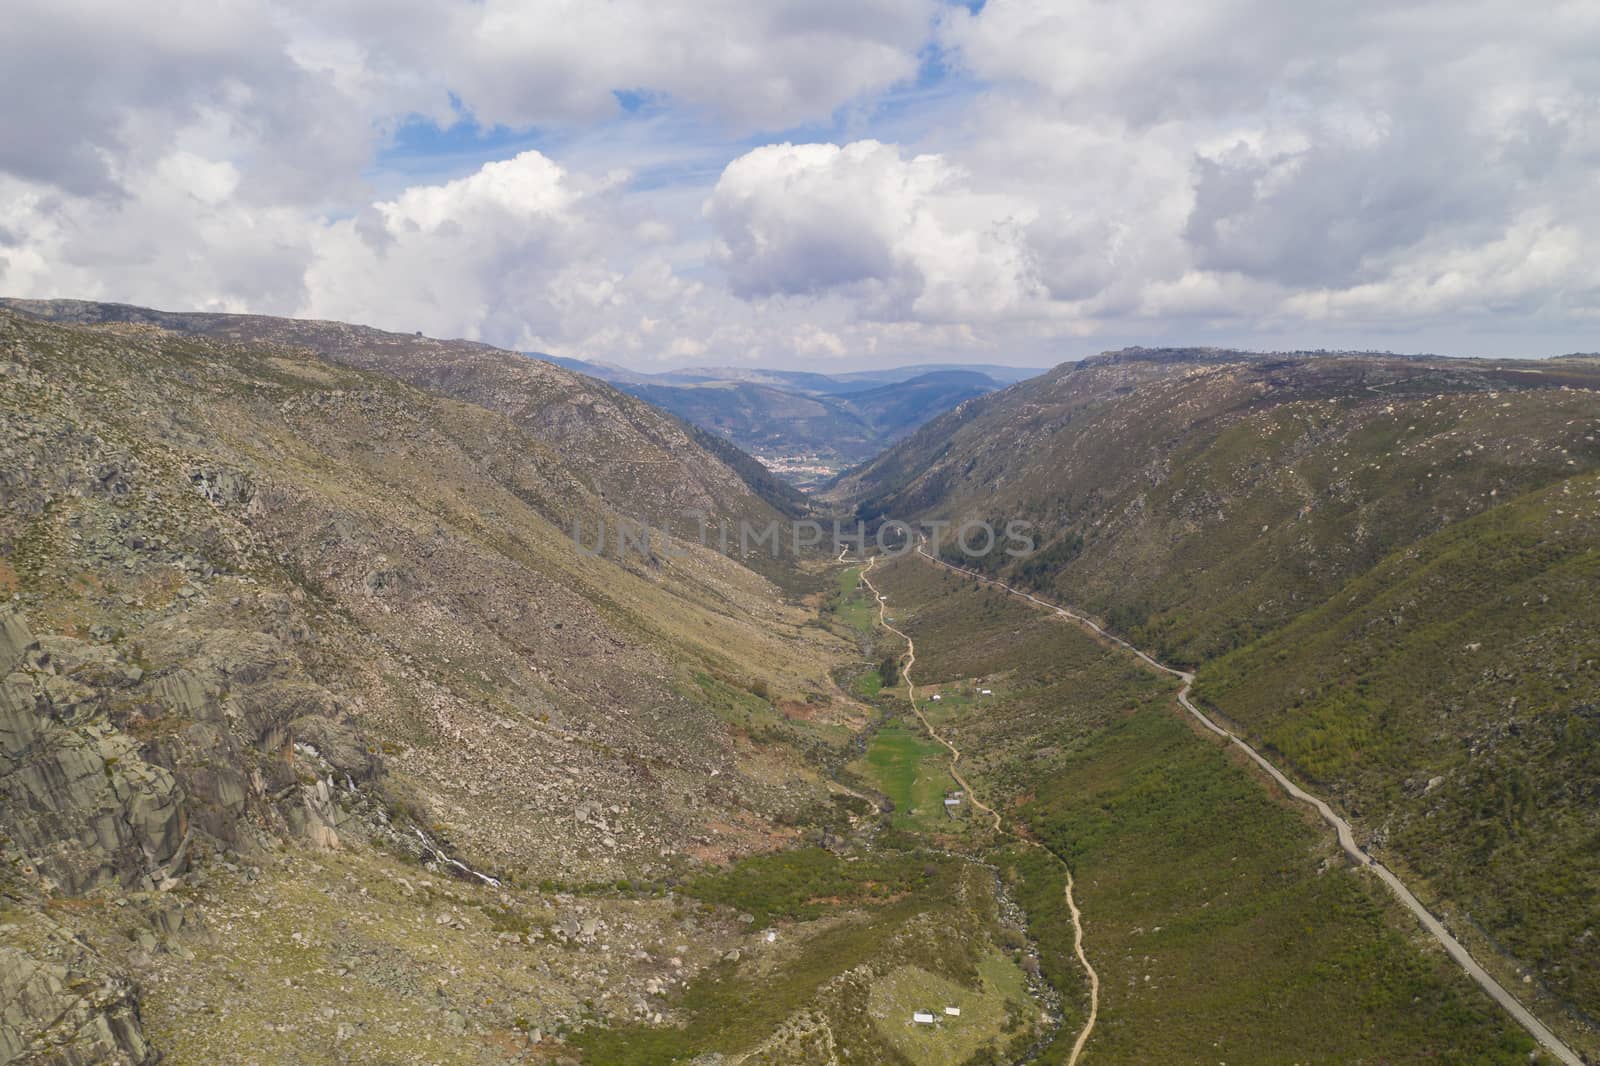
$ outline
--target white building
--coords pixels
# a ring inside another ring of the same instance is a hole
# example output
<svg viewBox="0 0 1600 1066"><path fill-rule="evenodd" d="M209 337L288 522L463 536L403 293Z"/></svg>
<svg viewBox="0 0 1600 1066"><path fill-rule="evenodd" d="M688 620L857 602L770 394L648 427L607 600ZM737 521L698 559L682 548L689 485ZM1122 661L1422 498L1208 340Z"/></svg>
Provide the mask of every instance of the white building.
<svg viewBox="0 0 1600 1066"><path fill-rule="evenodd" d="M959 1017L961 1014L961 1010L959 1007L951 1006L944 1007L944 1012L946 1016L955 1017Z"/></svg>
<svg viewBox="0 0 1600 1066"><path fill-rule="evenodd" d="M934 1023L935 1019L934 1015L928 1012L918 1011L913 1014L912 1020L916 1024L921 1024L930 1025Z"/></svg>

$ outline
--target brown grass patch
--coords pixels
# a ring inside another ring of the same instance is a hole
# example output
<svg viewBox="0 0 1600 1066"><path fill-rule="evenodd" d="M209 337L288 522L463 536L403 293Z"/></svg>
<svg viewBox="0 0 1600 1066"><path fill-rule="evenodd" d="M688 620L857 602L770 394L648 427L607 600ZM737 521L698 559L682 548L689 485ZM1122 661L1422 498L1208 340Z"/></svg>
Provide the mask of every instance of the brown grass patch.
<svg viewBox="0 0 1600 1066"><path fill-rule="evenodd" d="M795 700L784 700L778 702L776 707L780 714L789 720L808 721L815 719L823 708L819 705Z"/></svg>

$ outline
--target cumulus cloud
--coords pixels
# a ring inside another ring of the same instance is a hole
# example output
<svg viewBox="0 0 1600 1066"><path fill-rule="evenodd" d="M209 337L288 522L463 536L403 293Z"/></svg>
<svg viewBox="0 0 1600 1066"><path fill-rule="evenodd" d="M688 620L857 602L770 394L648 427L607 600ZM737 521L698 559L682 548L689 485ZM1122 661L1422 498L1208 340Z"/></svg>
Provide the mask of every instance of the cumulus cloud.
<svg viewBox="0 0 1600 1066"><path fill-rule="evenodd" d="M566 118L593 119L615 111L617 89L644 89L717 110L750 127L782 127L822 116L862 93L882 89L915 73L917 52L937 6L927 0L782 0L771 3L721 0L692 4L666 4L645 0L598 4L488 0L458 24L452 38L462 68L451 72L475 112L488 122L527 124Z"/></svg>
<svg viewBox="0 0 1600 1066"><path fill-rule="evenodd" d="M78 194L0 174L0 231L10 236L0 239L0 289L9 295L119 300L167 308L292 314L303 305L310 222L302 212L288 207L250 204L234 198L242 177L233 165L179 150L122 174L120 192L114 197Z"/></svg>
<svg viewBox="0 0 1600 1066"><path fill-rule="evenodd" d="M115 195L176 146L247 164L239 193L269 200L316 198L352 176L369 159L376 140L368 116L320 72L299 65L287 52L289 42L269 6L257 0L168 0L157 9L90 0L20 0L8 5L5 34L0 34L0 91L8 102L4 135L0 137L0 170L76 193Z"/></svg>
<svg viewBox="0 0 1600 1066"><path fill-rule="evenodd" d="M1505 271L1507 249L1550 249L1578 230L1600 238L1585 203L1595 195L1592 165L1600 151L1600 11L1586 4L1559 4L1532 20L1514 4L1489 0L1456 5L1381 2L1306 9L1253 0L1200 5L1154 0L1108 5L1091 0L993 0L978 13L956 12L943 22L943 39L971 72L1000 84L997 94L1036 114L1050 114L1101 146L1095 158L1118 170L1137 152L1168 186L1104 190L1102 202L1114 216L1136 217L1143 199L1150 221L1129 231L1153 253L1130 265L1138 274L1137 316L1166 316L1186 306L1239 320L1315 313L1321 322L1360 309L1365 323L1384 299L1395 319L1476 307L1489 293L1519 287L1518 314L1571 305L1572 290L1590 285L1580 269ZM1098 279L1080 276L1057 292L1084 292ZM1109 291L1120 283L1114 272L1099 277Z"/></svg>
<svg viewBox="0 0 1600 1066"><path fill-rule="evenodd" d="M450 114L447 96L484 126L525 127L597 121L618 113L620 92L703 109L744 128L779 128L822 118L856 97L884 89L913 75L939 5L937 0L784 0L755 4L734 0L673 4L642 0L578 3L561 0L484 0L450 3L420 0L281 0L273 6L279 21L293 29L292 52L303 64L336 73L343 87L396 114L414 110L438 118Z"/></svg>
<svg viewBox="0 0 1600 1066"><path fill-rule="evenodd" d="M276 195L312 199L335 173L354 174L369 160L378 132L413 113L446 122L463 110L485 126L527 127L598 120L619 112L618 93L635 92L705 109L748 128L780 127L825 117L844 103L912 76L937 7L935 0L787 0L759 5L727 0L685 6L632 0L600 4L515 0L439 3L428 0L168 0L143 8L101 0L14 0L0 42L0 90L9 102L6 132L0 140L0 169L79 192L112 190L126 161L190 135L251 164L246 181Z"/></svg>
<svg viewBox="0 0 1600 1066"><path fill-rule="evenodd" d="M547 291L564 264L583 258L589 236L584 227L585 201L604 189L584 188L545 156L531 150L506 161L489 163L470 176L441 184L410 187L393 200L375 203L357 217L317 228L312 237L313 257L307 269L308 311L318 317L359 319L377 305L404 307L411 326L429 333L477 338L486 334L538 336L550 330L554 313Z"/></svg>
<svg viewBox="0 0 1600 1066"><path fill-rule="evenodd" d="M721 239L721 253L734 293L746 297L793 296L845 291L859 298L864 308L879 316L906 315L936 319L1003 312L1026 303L1036 291L1024 245L1023 230L1036 213L1027 203L974 189L967 174L936 153L906 157L898 147L867 140L848 144L770 145L750 152L729 163L707 201L706 212Z"/></svg>
<svg viewBox="0 0 1600 1066"><path fill-rule="evenodd" d="M991 0L976 10L931 0L569 4L552 0L164 0L152 11L96 0L14 0L0 44L0 90L11 103L0 139L0 290L16 295L73 295L182 307L321 315L599 358L676 361L1055 357L1108 341L1369 341L1378 332L1410 331L1420 347L1477 351L1474 329L1579 334L1600 312L1600 271L1581 251L1600 240L1600 8L1580 0L1550 4L1535 19L1509 0L1368 0L1323 10L1256 0ZM397 130L463 120L496 134L479 153L409 162L380 154Z"/></svg>

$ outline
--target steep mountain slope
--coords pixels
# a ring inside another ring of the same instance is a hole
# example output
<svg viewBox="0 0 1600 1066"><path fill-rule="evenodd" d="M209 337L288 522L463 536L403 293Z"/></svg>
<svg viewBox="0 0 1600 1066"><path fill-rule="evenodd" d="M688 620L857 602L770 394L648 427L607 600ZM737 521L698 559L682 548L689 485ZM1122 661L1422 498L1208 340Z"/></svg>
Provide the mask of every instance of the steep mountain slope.
<svg viewBox="0 0 1600 1066"><path fill-rule="evenodd" d="M1304 610L1400 546L1534 489L1600 464L1592 390L1600 384L1600 365L1564 359L1536 365L1366 357L1278 359L1203 351L1131 353L1066 365L1040 378L975 401L929 425L842 481L829 495L863 513L946 519L999 515L1035 522L1040 553L1029 562L1040 586L1100 612L1172 658L1189 663L1239 644ZM997 553L990 565L1013 563Z"/></svg>
<svg viewBox="0 0 1600 1066"><path fill-rule="evenodd" d="M1579 358L1507 363L1352 355L1257 356L1204 350L1132 351L1086 361L964 405L840 482L833 495L871 517L1034 521L1040 550L1029 558L966 558L948 541L945 554L1097 613L1139 645L1199 667L1199 693L1210 705L1341 806L1390 865L1407 872L1422 896L1483 954L1504 951L1507 980L1554 997L1563 1023L1588 1032L1600 1014L1600 974L1588 946L1600 914L1593 857L1600 834L1600 765L1595 762L1597 516L1600 463L1600 362Z"/></svg>
<svg viewBox="0 0 1600 1066"><path fill-rule="evenodd" d="M585 904L559 895L561 886L676 877L704 862L780 845L834 795L811 757L849 734L834 722L828 665L853 652L750 569L692 543L646 553L580 554L570 532L679 504L762 518L774 512L670 420L555 369L477 374L463 349L432 357L395 340L400 373L484 397L487 406L460 401L365 368L386 360L316 324L308 333L335 358L274 339L295 327L251 319L247 344L168 332L149 325L59 326L0 312L0 715L0 923L7 927L5 998L31 1007L0 1025L3 1051L135 1063L178 1047L184 1060L316 1061L340 1038L360 1060L391 1060L457 1025L474 1035L438 1061L500 1061L486 1047L590 1020L629 1015L649 986L681 980L741 940L736 921L710 916L674 976L661 947L687 935L671 907L648 896ZM775 719L754 739L729 710L762 708ZM631 449L659 460L627 470L618 458ZM775 702L810 707L803 721L772 712ZM561 943L614 944L616 959ZM434 929L463 931L442 956ZM354 1015L322 1013L328 1001L351 1003Z"/></svg>
<svg viewBox="0 0 1600 1066"><path fill-rule="evenodd" d="M604 383L532 358L471 342L438 340L341 323L241 315L163 312L123 305L72 301L0 300L0 306L36 318L67 323L144 323L172 331L227 341L308 349L339 365L384 373L426 389L503 413L521 429L561 452L566 465L587 487L634 517L659 523L690 510L716 518L766 520L797 505L793 493L770 482L753 487L728 463L694 445L690 429Z"/></svg>
<svg viewBox="0 0 1600 1066"><path fill-rule="evenodd" d="M1460 523L1389 556L1342 592L1277 632L1216 661L1202 672L1201 697L1248 727L1306 779L1329 785L1349 809L1363 813L1371 851L1421 877L1459 915L1458 925L1528 964L1542 988L1592 1026L1600 1019L1600 957L1592 946L1600 903L1600 604L1600 478L1591 474L1565 480Z"/></svg>

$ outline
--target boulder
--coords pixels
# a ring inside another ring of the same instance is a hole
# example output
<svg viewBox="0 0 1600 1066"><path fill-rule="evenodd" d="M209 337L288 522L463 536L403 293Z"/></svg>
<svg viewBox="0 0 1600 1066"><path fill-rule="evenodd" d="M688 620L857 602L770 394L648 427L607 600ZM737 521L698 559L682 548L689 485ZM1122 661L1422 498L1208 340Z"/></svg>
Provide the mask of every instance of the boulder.
<svg viewBox="0 0 1600 1066"><path fill-rule="evenodd" d="M40 874L67 892L78 894L111 882L130 888L154 886L171 873L167 866L177 854L188 826L182 793L171 772L143 761L134 740L101 721L61 722L46 689L26 675L14 674L0 682L0 817L12 846L22 851Z"/></svg>
<svg viewBox="0 0 1600 1066"><path fill-rule="evenodd" d="M23 663L27 653L38 648L38 642L26 622L18 612L9 607L0 607L0 677L10 673Z"/></svg>
<svg viewBox="0 0 1600 1066"><path fill-rule="evenodd" d="M53 958L43 959L10 946L0 946L0 1063L48 1063L52 1066L147 1066L160 1060L143 1037L136 995L131 984L122 977L82 971L97 968L90 960L77 959L71 964Z"/></svg>

